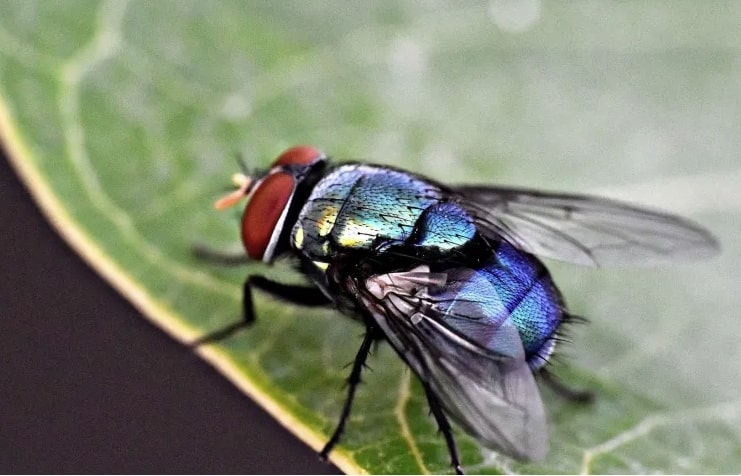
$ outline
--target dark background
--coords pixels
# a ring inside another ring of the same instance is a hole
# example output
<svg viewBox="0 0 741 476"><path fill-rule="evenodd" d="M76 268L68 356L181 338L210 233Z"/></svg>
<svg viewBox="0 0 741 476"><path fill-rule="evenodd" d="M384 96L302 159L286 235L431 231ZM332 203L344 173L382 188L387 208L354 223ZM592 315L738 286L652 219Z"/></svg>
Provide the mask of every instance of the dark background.
<svg viewBox="0 0 741 476"><path fill-rule="evenodd" d="M339 473L336 467L320 462L317 455L189 350L155 327L83 262L50 227L3 155L0 159L0 366L0 473Z"/></svg>

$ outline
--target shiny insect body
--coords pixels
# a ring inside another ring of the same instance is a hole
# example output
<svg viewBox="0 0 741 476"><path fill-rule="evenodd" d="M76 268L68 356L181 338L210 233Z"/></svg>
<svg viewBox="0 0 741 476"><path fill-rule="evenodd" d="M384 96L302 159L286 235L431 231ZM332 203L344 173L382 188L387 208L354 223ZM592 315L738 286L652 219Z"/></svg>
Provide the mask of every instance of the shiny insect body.
<svg viewBox="0 0 741 476"><path fill-rule="evenodd" d="M292 258L299 270L309 278L310 286L287 285L250 275L244 285L244 321L199 339L198 344L221 339L254 320L251 289L256 288L297 304L334 307L365 324L366 333L350 373L347 397L337 428L320 454L325 458L342 435L364 364L374 341L386 340L419 378L426 392L430 408L446 440L454 470L462 470L448 417L489 448L524 461L542 460L548 449L546 418L534 375L542 372L556 345L561 327L570 317L561 294L537 255L588 265L645 265L714 254L718 245L709 233L685 219L601 198L512 188L477 186L446 186L425 177L390 167L360 163L332 164L327 156L312 147L298 146L281 153L270 169L254 177L238 176L239 189L217 203L219 209L250 195L242 219L242 239L249 258L269 263L280 257Z"/></svg>

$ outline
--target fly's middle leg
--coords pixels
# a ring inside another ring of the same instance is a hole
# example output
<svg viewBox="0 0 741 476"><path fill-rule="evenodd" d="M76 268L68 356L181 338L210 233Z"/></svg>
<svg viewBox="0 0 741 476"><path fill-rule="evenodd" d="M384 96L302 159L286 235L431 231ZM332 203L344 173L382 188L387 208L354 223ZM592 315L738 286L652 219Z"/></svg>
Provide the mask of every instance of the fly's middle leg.
<svg viewBox="0 0 741 476"><path fill-rule="evenodd" d="M430 408L430 409L438 424L439 430L444 436L451 460L451 464L456 474L465 474L462 467L457 447L453 435L452 429L448 420L443 410L438 398L428 385L423 383Z"/></svg>
<svg viewBox="0 0 741 476"><path fill-rule="evenodd" d="M370 328L368 328L361 345L356 355L348 381L348 392L347 397L343 406L339 421L335 430L329 440L319 454L321 459L326 460L330 452L339 441L350 414L352 405L357 387L361 381L361 374L373 343L377 340L376 333Z"/></svg>

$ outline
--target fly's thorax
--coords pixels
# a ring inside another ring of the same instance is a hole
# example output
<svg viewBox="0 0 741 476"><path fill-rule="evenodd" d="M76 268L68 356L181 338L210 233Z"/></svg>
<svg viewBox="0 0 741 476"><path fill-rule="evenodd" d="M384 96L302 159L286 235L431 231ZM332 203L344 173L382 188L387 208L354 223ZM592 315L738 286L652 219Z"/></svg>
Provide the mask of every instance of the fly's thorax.
<svg viewBox="0 0 741 476"><path fill-rule="evenodd" d="M411 174L384 167L355 164L346 164L331 171L317 183L300 212L291 234L290 244L294 249L310 259L326 262L338 253L371 250L379 242L405 242L412 235L416 224L424 210L442 199L443 193L437 186Z"/></svg>

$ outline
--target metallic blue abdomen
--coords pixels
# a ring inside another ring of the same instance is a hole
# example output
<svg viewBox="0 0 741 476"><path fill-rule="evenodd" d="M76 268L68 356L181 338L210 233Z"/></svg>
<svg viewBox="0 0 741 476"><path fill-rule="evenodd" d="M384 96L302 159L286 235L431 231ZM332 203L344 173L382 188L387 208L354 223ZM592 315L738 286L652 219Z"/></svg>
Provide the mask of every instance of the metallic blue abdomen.
<svg viewBox="0 0 741 476"><path fill-rule="evenodd" d="M532 256L517 250L503 242L497 250L494 259L478 269L460 268L449 270L449 280L446 288L438 289L434 297L446 311L445 318L448 324L484 347L506 354L511 355L517 343L506 342L504 328L509 325L517 326L527 362L534 371L547 362L555 344L555 336L564 314L562 299L545 267Z"/></svg>

